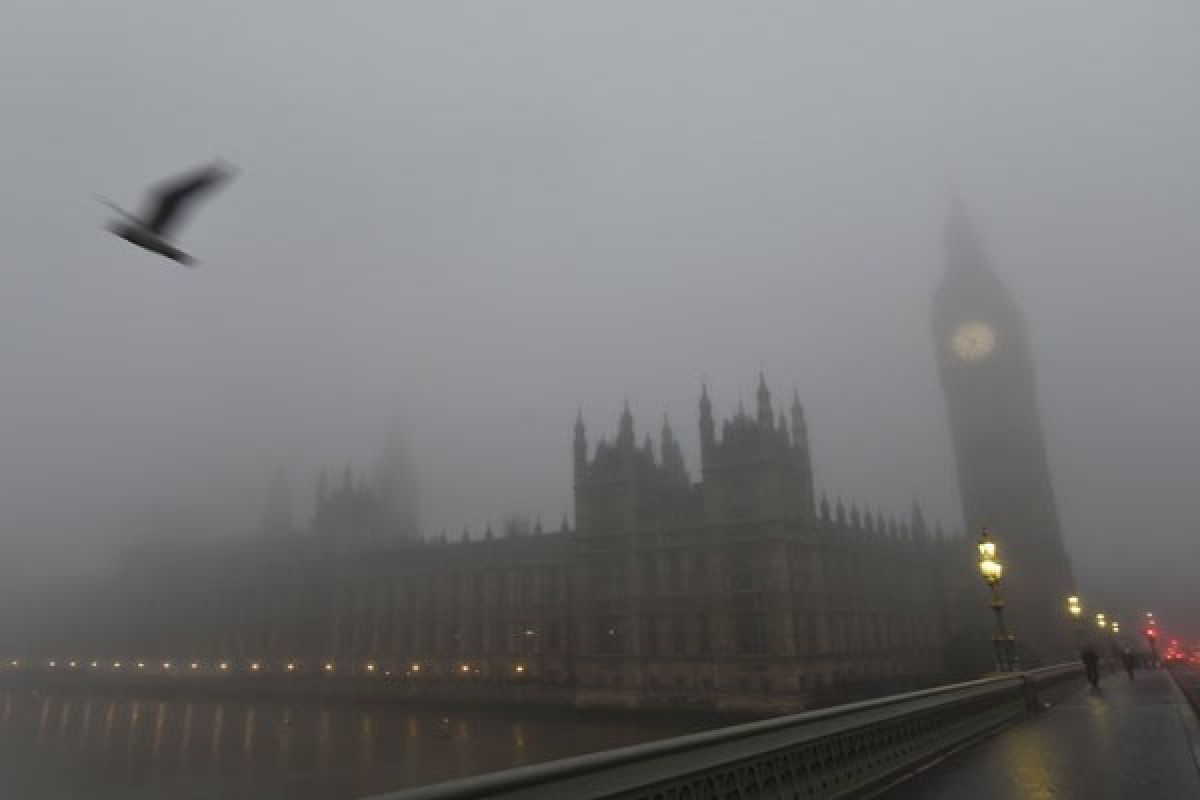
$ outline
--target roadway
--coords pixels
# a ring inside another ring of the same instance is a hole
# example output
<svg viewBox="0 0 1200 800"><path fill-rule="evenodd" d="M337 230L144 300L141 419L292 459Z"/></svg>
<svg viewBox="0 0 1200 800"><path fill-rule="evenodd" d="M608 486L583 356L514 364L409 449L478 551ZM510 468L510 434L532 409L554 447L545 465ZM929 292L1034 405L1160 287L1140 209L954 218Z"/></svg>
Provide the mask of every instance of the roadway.
<svg viewBox="0 0 1200 800"><path fill-rule="evenodd" d="M977 745L954 754L882 795L882 800L1092 800L1182 800L1200 797L1200 729L1194 712L1165 670L1139 670L1131 683L1123 672L1106 675L1098 690L1087 689L1076 692L1051 709L1030 718Z"/></svg>

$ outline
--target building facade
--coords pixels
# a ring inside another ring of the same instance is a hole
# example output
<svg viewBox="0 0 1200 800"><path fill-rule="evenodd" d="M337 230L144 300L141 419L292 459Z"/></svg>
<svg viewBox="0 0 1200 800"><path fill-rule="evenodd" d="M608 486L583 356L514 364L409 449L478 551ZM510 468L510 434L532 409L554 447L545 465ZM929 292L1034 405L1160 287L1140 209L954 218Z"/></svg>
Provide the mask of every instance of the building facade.
<svg viewBox="0 0 1200 800"><path fill-rule="evenodd" d="M918 507L902 521L815 497L806 423L798 398L785 413L776 413L767 385L760 378L755 414L739 413L717 425L706 389L700 399L701 477L689 476L674 432L665 420L658 443L637 441L632 413L624 409L614 438L590 446L582 417L575 424L573 452L575 527L564 521L555 532L514 522L498 535L420 538L411 534L411 515L388 513L380 483L345 474L336 489L322 481L310 530L188 552L143 550L112 583L87 592L87 603L62 616L66 623L30 645L30 658L147 665L151 668L279 676L344 676L452 691L456 687L541 690L579 705L639 707L684 705L749 710L804 708L840 692L913 686L944 677L964 579L971 579L969 544L929 530Z"/></svg>

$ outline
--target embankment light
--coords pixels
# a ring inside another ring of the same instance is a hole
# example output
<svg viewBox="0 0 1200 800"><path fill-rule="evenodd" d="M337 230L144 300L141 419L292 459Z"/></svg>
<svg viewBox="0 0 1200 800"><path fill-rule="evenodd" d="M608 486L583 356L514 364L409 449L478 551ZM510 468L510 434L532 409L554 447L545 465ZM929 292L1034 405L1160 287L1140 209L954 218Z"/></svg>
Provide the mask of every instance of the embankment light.
<svg viewBox="0 0 1200 800"><path fill-rule="evenodd" d="M48 665L51 669L56 667L56 661L52 660L48 661Z"/></svg>
<svg viewBox="0 0 1200 800"><path fill-rule="evenodd" d="M523 673L525 670L525 666L521 664L517 664L515 667L515 671L519 674Z"/></svg>
<svg viewBox="0 0 1200 800"><path fill-rule="evenodd" d="M136 667L139 669L144 669L145 665L144 662L137 662Z"/></svg>
<svg viewBox="0 0 1200 800"><path fill-rule="evenodd" d="M366 671L372 673L376 671L376 665L373 663L366 663Z"/></svg>
<svg viewBox="0 0 1200 800"><path fill-rule="evenodd" d="M467 664L462 664L460 667L460 671L463 673L468 673L470 670L470 666Z"/></svg>
<svg viewBox="0 0 1200 800"><path fill-rule="evenodd" d="M417 673L421 671L421 665L418 663L414 663L410 665L410 672Z"/></svg>
<svg viewBox="0 0 1200 800"><path fill-rule="evenodd" d="M251 665L251 670L254 671L259 671L261 668L261 664L258 662L253 662Z"/></svg>
<svg viewBox="0 0 1200 800"><path fill-rule="evenodd" d="M73 661L70 661L68 667L69 665L69 668L73 669L77 667L77 662Z"/></svg>
<svg viewBox="0 0 1200 800"><path fill-rule="evenodd" d="M219 665L219 669L223 671L227 671L229 669L229 665L228 662L221 662Z"/></svg>
<svg viewBox="0 0 1200 800"><path fill-rule="evenodd" d="M286 670L290 672L294 671L296 667L297 666L293 663L288 663L286 666Z"/></svg>
<svg viewBox="0 0 1200 800"><path fill-rule="evenodd" d="M122 665L120 661L114 661L112 665L114 669L120 669Z"/></svg>
<svg viewBox="0 0 1200 800"><path fill-rule="evenodd" d="M334 665L331 661L324 664L324 670L327 672L332 672L334 669Z"/></svg>
<svg viewBox="0 0 1200 800"><path fill-rule="evenodd" d="M199 669L199 664L196 662L192 662L190 665L190 669L195 670Z"/></svg>
<svg viewBox="0 0 1200 800"><path fill-rule="evenodd" d="M170 662L163 662L162 665L163 670L170 670L172 666Z"/></svg>

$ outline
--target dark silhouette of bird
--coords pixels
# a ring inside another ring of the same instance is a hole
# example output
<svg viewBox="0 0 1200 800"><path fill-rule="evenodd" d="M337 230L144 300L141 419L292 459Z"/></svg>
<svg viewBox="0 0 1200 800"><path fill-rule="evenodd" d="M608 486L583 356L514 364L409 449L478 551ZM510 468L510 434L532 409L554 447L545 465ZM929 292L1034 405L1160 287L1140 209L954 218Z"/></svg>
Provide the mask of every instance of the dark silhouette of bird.
<svg viewBox="0 0 1200 800"><path fill-rule="evenodd" d="M108 199L99 197L101 201L121 214L123 220L111 222L108 229L118 236L139 247L164 256L186 266L192 266L197 262L168 239L184 221L190 206L203 196L215 190L233 178L238 170L223 160L217 161L163 182L149 190L143 212L137 216L127 212Z"/></svg>

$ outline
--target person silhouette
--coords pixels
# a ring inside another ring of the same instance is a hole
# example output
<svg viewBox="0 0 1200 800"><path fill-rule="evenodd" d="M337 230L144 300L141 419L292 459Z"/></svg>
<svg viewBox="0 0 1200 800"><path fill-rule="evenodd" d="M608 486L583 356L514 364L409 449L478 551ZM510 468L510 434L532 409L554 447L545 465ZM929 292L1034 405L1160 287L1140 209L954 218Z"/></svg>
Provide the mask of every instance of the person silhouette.
<svg viewBox="0 0 1200 800"><path fill-rule="evenodd" d="M1085 672L1089 682L1094 689L1098 687L1099 676L1098 671L1098 665L1099 657L1090 643L1085 645L1081 652L1081 658L1085 667Z"/></svg>
<svg viewBox="0 0 1200 800"><path fill-rule="evenodd" d="M1130 681L1134 681L1135 658L1130 648L1127 646L1121 650L1121 660Z"/></svg>

